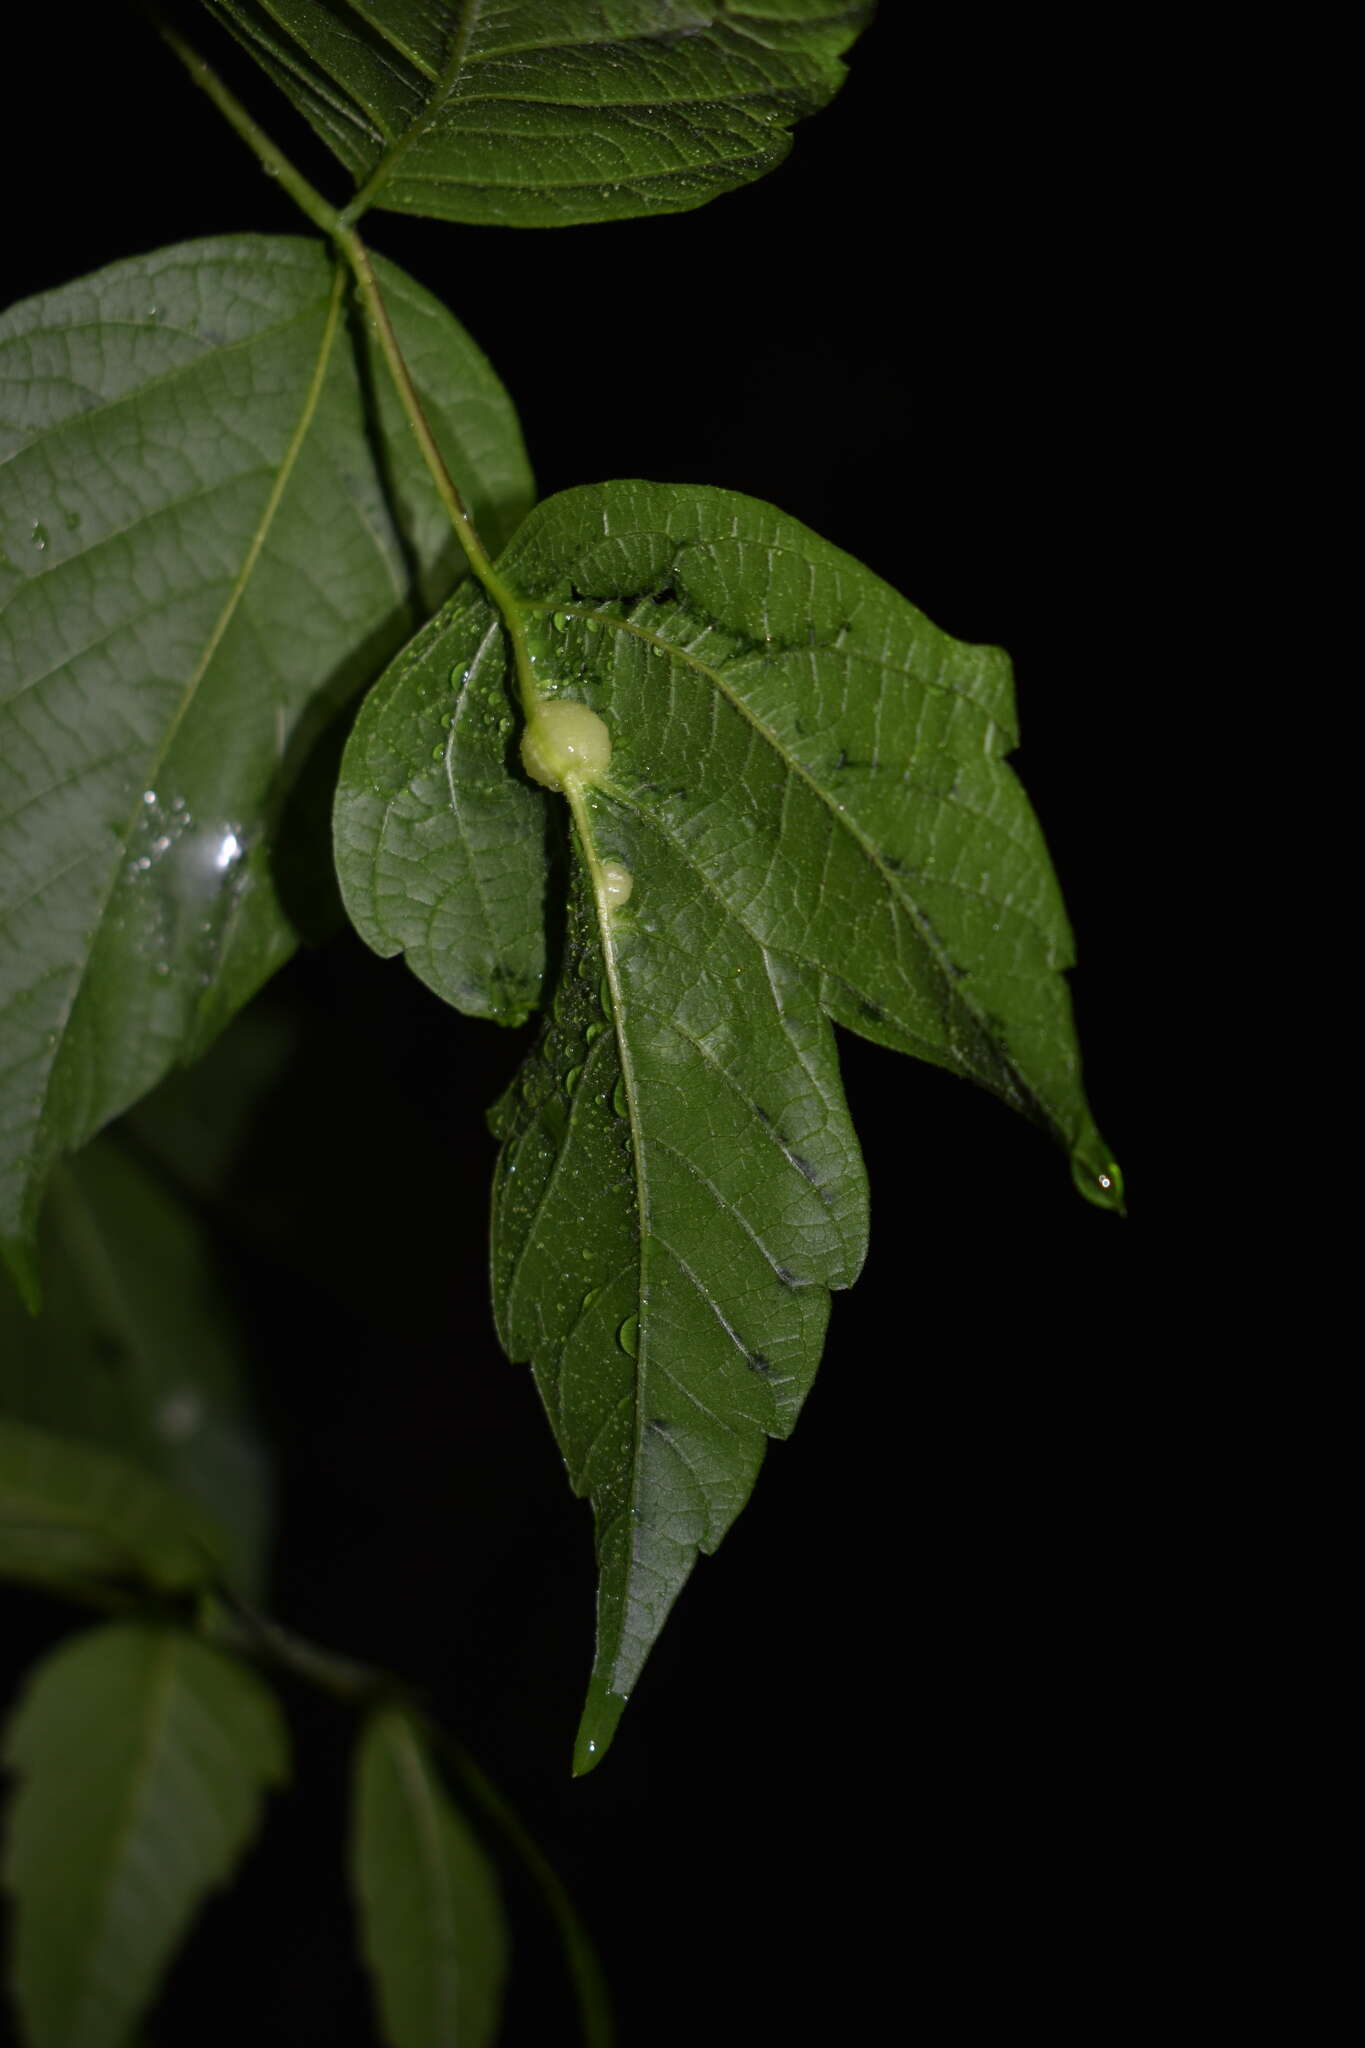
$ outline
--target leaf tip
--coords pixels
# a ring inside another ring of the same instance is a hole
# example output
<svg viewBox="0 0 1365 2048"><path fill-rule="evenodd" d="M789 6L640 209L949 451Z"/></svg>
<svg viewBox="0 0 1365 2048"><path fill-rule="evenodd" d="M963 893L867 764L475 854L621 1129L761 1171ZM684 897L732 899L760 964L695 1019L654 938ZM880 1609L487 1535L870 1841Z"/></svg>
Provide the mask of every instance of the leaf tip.
<svg viewBox="0 0 1365 2048"><path fill-rule="evenodd" d="M629 1696L610 1692L598 1673L593 1673L574 1745L573 1775L580 1778L597 1767L610 1747Z"/></svg>
<svg viewBox="0 0 1365 2048"><path fill-rule="evenodd" d="M1116 1161L1104 1156L1078 1152L1072 1158L1073 1181L1080 1192L1092 1204L1122 1215L1126 1214L1123 1174Z"/></svg>

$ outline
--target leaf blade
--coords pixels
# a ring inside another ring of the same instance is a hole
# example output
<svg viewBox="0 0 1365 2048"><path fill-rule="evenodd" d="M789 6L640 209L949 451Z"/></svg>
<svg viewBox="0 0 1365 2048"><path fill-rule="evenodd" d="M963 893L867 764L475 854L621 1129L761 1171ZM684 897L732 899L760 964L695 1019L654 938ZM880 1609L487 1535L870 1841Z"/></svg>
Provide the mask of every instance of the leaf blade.
<svg viewBox="0 0 1365 2048"><path fill-rule="evenodd" d="M174 1630L115 1624L67 1641L37 1668L6 1734L5 1759L18 1778L7 1831L4 1880L15 1902L14 1990L33 2048L117 2048L145 2011L170 1958L208 1892L226 1879L258 1826L265 1790L286 1776L287 1754L282 1722L271 1694L253 1673Z"/></svg>
<svg viewBox="0 0 1365 2048"><path fill-rule="evenodd" d="M110 1450L195 1502L223 1534L225 1569L239 1593L255 1601L262 1595L271 1520L270 1465L249 1399L239 1332L205 1233L192 1213L111 1136L98 1139L57 1175L42 1234L43 1314L28 1316L0 1274L0 1408L8 1419Z"/></svg>
<svg viewBox="0 0 1365 2048"><path fill-rule="evenodd" d="M366 697L346 748L334 812L335 859L342 898L356 930L382 958L402 953L414 973L453 1006L470 1015L518 1025L539 1002L545 961L543 814L536 796L509 771L514 725L503 684L502 627L483 593L465 589L423 627Z"/></svg>
<svg viewBox="0 0 1365 2048"><path fill-rule="evenodd" d="M293 949L284 844L299 771L337 710L402 640L411 604L445 591L458 567L410 438L385 397L372 430L364 364L345 324L341 283L321 245L288 238L236 237L155 251L13 308L0 323L0 761L0 1004L7 1054L0 1082L0 1239L30 1249L42 1183L53 1162L205 1043ZM512 412L479 352L413 283L381 265L400 335L424 365L430 398L493 530L506 531L529 500L529 481ZM394 502L414 530L411 544L389 509Z"/></svg>
<svg viewBox="0 0 1365 2048"><path fill-rule="evenodd" d="M597 1642L591 1694L576 1748L577 1769L594 1764L698 1555L714 1551L752 1491L768 1436L789 1435L820 1360L831 1288L852 1284L866 1248L866 1185L843 1099L832 1037L806 980L730 927L717 906L674 894L682 914L659 911L652 931L614 932L609 910L593 919L585 888L571 918L564 972L549 1027L530 1063L534 1081L504 1113L494 1203L493 1269L500 1338L514 1362L530 1361L576 1490L593 1500L599 1563ZM666 855L647 860L635 845L636 886L666 906L677 866ZM720 1019L732 979L747 974L753 987L743 1029L727 1044ZM605 992L595 989L599 949L610 961Z"/></svg>
<svg viewBox="0 0 1365 2048"><path fill-rule="evenodd" d="M871 15L869 0L813 5L807 0L768 0L764 8L702 6L691 0L545 0L485 12L460 0L414 9L400 0L374 0L359 26L322 0L211 0L212 7L357 180L358 203L467 223L527 226L563 225L687 210L775 169L791 148L791 124L824 106L843 82L843 56Z"/></svg>
<svg viewBox="0 0 1365 2048"><path fill-rule="evenodd" d="M355 1760L352 1881L361 1916L362 1938L389 2048L488 2048L496 2036L507 1945L493 1873L467 1824L443 1787L419 1727L407 1713L389 1707L372 1715L362 1731Z"/></svg>
<svg viewBox="0 0 1365 2048"><path fill-rule="evenodd" d="M527 765L539 780L563 781L574 821L575 875L558 986L539 1045L499 1110L493 1248L495 1308L504 1348L530 1362L575 1487L593 1500L599 1555L598 1643L576 1765L600 1759L624 1700L697 1555L714 1549L753 1487L766 1437L787 1433L816 1367L830 1289L852 1282L864 1240L862 1170L839 1088L830 1027L833 1021L973 1079L1052 1132L1089 1199L1118 1207L1120 1182L1086 1105L1063 973L1071 958L1070 931L1039 829L1005 757L1016 736L1011 671L1002 653L956 644L861 565L772 508L721 490L621 482L566 492L538 506L497 564L508 614L529 658ZM595 737L579 768L548 739L556 712Z"/></svg>
<svg viewBox="0 0 1365 2048"><path fill-rule="evenodd" d="M18 1421L0 1417L0 1572L60 1588L85 1580L137 1578L160 1593L180 1593L209 1584L219 1571L228 1546L220 1529L197 1505L118 1455Z"/></svg>

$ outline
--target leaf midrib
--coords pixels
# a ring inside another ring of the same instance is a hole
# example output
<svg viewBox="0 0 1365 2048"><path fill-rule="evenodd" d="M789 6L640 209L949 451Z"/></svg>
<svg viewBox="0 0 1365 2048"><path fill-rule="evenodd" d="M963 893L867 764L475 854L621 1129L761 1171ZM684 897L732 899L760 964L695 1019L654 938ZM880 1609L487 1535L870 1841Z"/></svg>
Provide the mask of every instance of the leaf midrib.
<svg viewBox="0 0 1365 2048"><path fill-rule="evenodd" d="M154 787L171 747L251 579L316 414L340 324L346 273L337 265L330 302L314 370L295 429L232 588L211 634L142 780L146 787ZM86 983L98 938L126 865L121 853L134 830L143 798L139 791L120 840L120 857L111 862L109 880L91 925L89 942L56 1030L56 1041L47 1065L42 1097L46 1101L60 1060L72 1016Z"/></svg>
<svg viewBox="0 0 1365 2048"><path fill-rule="evenodd" d="M601 864L592 829L591 812L580 791L571 782L566 791L587 864L602 956L612 1005L612 1028L617 1048L630 1132L639 1236L637 1263L636 1351L632 1360L633 1417L629 1504L632 1511L631 1566L635 1568L640 1525L635 1516L643 1474L644 1386L650 1358L648 1319L643 1311L648 1279L649 1248L653 1240L652 1194L643 1151L639 1087L632 1053L625 1030L625 1005L610 910L601 880Z"/></svg>
<svg viewBox="0 0 1365 2048"><path fill-rule="evenodd" d="M483 0L464 0L445 69L435 83L436 89L419 115L382 156L347 210L353 219L359 218L390 179L394 166L407 152L415 141L428 130L453 93L464 63L468 43L478 19Z"/></svg>
<svg viewBox="0 0 1365 2048"><path fill-rule="evenodd" d="M175 1668L179 1647L175 1637L166 1632L154 1649L154 1659L146 1701L144 1719L122 1805L121 1817L107 1857L103 1878L98 1890L89 1958L102 1953L108 1938L107 1929L112 1916L117 1877L125 1866L128 1846L135 1833L135 1822L140 1818L146 1785L159 1750L175 1690ZM98 1995L98 1982L87 1972L77 2009L82 2021L76 2038L84 2031L84 2019L92 1997Z"/></svg>
<svg viewBox="0 0 1365 2048"><path fill-rule="evenodd" d="M730 687L722 673L685 648L622 618L518 597L523 608L543 612L561 610L575 616L594 617L600 626L630 633L691 667L708 680L759 738L767 744L789 773L807 786L835 822L845 830L883 882L889 896L900 903L945 982L951 998L962 1005L993 1046L998 1047L1023 1099L1038 1102L1056 1131L1066 1133L1066 1123L1037 1084L1027 1079L991 1019L970 993L970 974L965 970L954 972L954 965L900 877L887 867L880 851L847 810L840 807L773 729ZM618 785L603 785L604 791L644 816L655 818ZM727 902L726 911L749 931L747 921ZM695 873L703 874L684 849L680 849ZM1009 906L1034 931L1040 928ZM761 946L768 944L757 934L750 933Z"/></svg>
<svg viewBox="0 0 1365 2048"><path fill-rule="evenodd" d="M451 2040L461 2012L460 1958L448 1935L457 1918L453 1885L444 1846L442 1819L433 1799L428 1762L419 1749L411 1726L401 1719L384 1730L391 1743L401 1786L407 1796L421 1855L435 1899L435 1910L427 1916L433 1951L433 2009L429 2016L441 2031L449 2027Z"/></svg>

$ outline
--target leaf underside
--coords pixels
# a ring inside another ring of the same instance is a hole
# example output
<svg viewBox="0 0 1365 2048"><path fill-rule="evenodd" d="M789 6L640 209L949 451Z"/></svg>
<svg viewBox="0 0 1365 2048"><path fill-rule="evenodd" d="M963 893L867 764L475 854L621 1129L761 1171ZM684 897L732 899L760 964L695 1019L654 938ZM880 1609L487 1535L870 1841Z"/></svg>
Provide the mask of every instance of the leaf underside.
<svg viewBox="0 0 1365 2048"><path fill-rule="evenodd" d="M258 1678L227 1658L171 1629L118 1624L100 1628L61 1645L34 1673L6 1736L5 1759L16 1775L3 1874L16 1906L12 1982L31 2048L123 2048L205 1895L228 1877L257 1827L265 1789L283 1780L286 1767L285 1733L273 1698Z"/></svg>
<svg viewBox="0 0 1365 2048"><path fill-rule="evenodd" d="M506 1939L495 1877L466 1822L446 1792L418 1726L402 1711L387 1709L373 1715L364 1728L356 1755L351 1875L360 1913L364 1952L373 1975L385 2042L392 2048L487 2048L496 2038L506 1957Z"/></svg>
<svg viewBox="0 0 1365 2048"><path fill-rule="evenodd" d="M367 204L454 221L513 226L550 226L683 211L762 176L787 156L793 123L825 105L844 81L842 58L871 14L870 0L768 0L756 6L696 0L366 0L209 0L213 8L351 173Z"/></svg>
<svg viewBox="0 0 1365 2048"><path fill-rule="evenodd" d="M296 935L290 861L304 767L340 706L390 658L423 610L447 594L463 565L432 487L324 248L293 238L236 237L183 245L117 265L11 310L0 322L0 1176L0 1234L25 1276L43 1184L52 1164L206 1042L290 952ZM400 272L380 266L390 312L435 424L491 529L505 537L530 501L530 482L512 409L486 362L448 314Z"/></svg>
<svg viewBox="0 0 1365 2048"><path fill-rule="evenodd" d="M1071 938L1042 837L1005 756L1016 741L1011 670L1000 651L955 643L862 566L772 508L721 490L617 482L564 493L536 509L499 562L542 694L586 703L610 729L610 767L575 799L574 866L553 998L540 1043L495 1116L502 1147L495 1196L492 1273L500 1336L513 1359L530 1360L575 1487L593 1500L600 1566L597 1653L577 1760L594 1762L698 1551L712 1551L748 1496L767 1436L788 1434L817 1366L831 1288L851 1284L866 1241L863 1172L840 1090L831 1021L978 1081L1055 1136L1089 1199L1117 1207L1119 1182L1083 1098L1064 970ZM433 659L395 666L363 708L344 767L337 809L338 864L350 914L369 943L394 951L396 922L376 914L376 886L423 837L431 849L420 882L429 902L468 895L480 854L447 846L461 729L438 724L444 652L483 649L477 675L454 674L471 731L495 736L513 783L505 644L486 598L466 593L428 630ZM416 956L419 972L456 1006L496 1010L487 962L498 954L487 894L476 947ZM406 794L400 830L374 787L381 737L387 774ZM543 860L533 809L554 801L521 782L528 815L523 861ZM525 896L503 928L509 958L527 947ZM613 903L607 863L634 878L625 906Z"/></svg>

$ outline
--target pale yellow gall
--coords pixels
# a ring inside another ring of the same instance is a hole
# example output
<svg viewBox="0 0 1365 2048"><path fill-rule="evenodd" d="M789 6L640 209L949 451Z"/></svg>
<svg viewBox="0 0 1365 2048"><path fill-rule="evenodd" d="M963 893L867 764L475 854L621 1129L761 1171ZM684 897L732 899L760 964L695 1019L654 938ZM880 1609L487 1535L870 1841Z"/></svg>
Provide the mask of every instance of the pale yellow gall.
<svg viewBox="0 0 1365 2048"><path fill-rule="evenodd" d="M521 760L529 776L551 789L560 790L571 777L581 786L592 786L607 772L611 757L611 737L605 722L585 704L565 699L541 700L521 735Z"/></svg>
<svg viewBox="0 0 1365 2048"><path fill-rule="evenodd" d="M616 861L608 860L603 863L600 873L601 891L608 908L614 910L622 907L630 898L634 885L634 879L630 870Z"/></svg>

